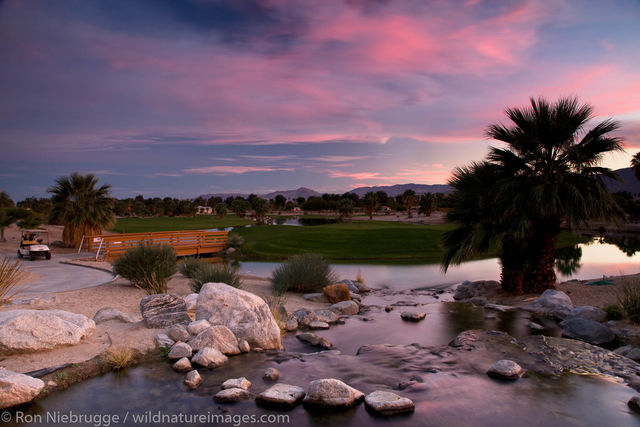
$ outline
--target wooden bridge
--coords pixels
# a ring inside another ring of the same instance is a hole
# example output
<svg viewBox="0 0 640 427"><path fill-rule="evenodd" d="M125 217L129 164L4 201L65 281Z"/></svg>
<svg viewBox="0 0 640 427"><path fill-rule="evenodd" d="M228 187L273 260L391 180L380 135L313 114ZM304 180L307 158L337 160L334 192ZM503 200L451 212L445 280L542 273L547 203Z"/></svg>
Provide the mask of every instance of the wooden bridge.
<svg viewBox="0 0 640 427"><path fill-rule="evenodd" d="M129 233L89 236L84 238L84 246L91 252L96 252L96 259L102 254L109 261L122 255L129 249L137 246L141 243L156 245L167 245L172 246L178 256L198 255L221 252L228 247L228 231L188 230L183 231L152 232L142 233Z"/></svg>

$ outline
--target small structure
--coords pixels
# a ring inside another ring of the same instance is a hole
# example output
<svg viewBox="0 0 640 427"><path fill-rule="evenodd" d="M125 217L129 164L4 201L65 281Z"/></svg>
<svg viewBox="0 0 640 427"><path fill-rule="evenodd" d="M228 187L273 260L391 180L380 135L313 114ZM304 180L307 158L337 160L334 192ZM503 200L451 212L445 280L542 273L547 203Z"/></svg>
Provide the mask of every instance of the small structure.
<svg viewBox="0 0 640 427"><path fill-rule="evenodd" d="M209 206L198 206L196 210L196 215L212 215L213 213L213 208Z"/></svg>

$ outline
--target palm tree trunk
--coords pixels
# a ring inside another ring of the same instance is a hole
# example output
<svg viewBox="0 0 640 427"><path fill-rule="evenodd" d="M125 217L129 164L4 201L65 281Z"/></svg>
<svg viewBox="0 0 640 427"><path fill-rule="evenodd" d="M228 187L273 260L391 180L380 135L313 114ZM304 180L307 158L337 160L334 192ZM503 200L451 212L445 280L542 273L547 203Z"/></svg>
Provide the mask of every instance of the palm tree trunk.
<svg viewBox="0 0 640 427"><path fill-rule="evenodd" d="M556 245L559 232L555 230L551 231L542 231L532 238L532 242L529 253L530 254L529 265L525 279L523 289L525 293L540 293L547 289L555 289L556 277L554 267L556 255Z"/></svg>
<svg viewBox="0 0 640 427"><path fill-rule="evenodd" d="M522 242L518 242L512 235L505 235L502 239L502 253L500 257L501 267L501 287L507 292L518 295L523 294L523 285L525 272L526 258Z"/></svg>

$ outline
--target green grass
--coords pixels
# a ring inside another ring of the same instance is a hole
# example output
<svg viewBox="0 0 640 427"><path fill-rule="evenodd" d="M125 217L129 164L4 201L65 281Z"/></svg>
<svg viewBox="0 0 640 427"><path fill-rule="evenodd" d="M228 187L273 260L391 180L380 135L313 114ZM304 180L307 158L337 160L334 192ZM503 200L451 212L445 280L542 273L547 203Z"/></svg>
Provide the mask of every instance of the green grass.
<svg viewBox="0 0 640 427"><path fill-rule="evenodd" d="M215 228L222 228L247 225L253 223L250 220L231 215L221 219L214 216L209 216L201 215L192 217L162 217L140 218L130 217L118 218L116 224L110 231L125 233L165 231L191 230Z"/></svg>

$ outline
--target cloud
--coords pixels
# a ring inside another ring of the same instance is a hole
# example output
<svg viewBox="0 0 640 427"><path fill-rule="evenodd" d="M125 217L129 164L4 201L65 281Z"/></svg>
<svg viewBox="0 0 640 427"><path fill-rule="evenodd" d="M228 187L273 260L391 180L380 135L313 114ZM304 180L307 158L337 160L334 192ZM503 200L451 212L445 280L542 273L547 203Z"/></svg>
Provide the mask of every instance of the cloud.
<svg viewBox="0 0 640 427"><path fill-rule="evenodd" d="M325 156L313 157L306 160L320 161L321 162L338 163L349 162L351 161L360 160L368 158L368 156L353 156L327 155Z"/></svg>
<svg viewBox="0 0 640 427"><path fill-rule="evenodd" d="M194 174L217 174L221 175L238 174L242 174L256 172L290 171L294 170L291 168L269 167L238 166L207 166L209 167L204 167L185 169L184 172Z"/></svg>

